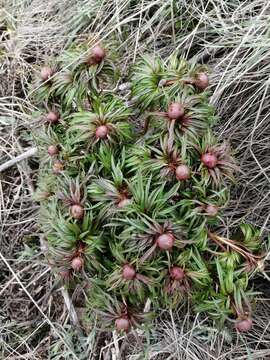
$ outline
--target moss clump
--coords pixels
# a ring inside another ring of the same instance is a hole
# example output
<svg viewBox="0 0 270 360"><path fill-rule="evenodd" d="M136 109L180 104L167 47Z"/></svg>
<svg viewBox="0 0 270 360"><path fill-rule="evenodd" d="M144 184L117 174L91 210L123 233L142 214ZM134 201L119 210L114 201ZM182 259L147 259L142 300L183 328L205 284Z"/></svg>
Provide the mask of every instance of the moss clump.
<svg viewBox="0 0 270 360"><path fill-rule="evenodd" d="M176 56L164 60L150 56L143 57L132 68L130 77L132 102L120 96L114 83L120 72L115 69L115 60L111 59L109 50L102 47L94 48L103 54L95 62L91 43L73 46L53 62L54 66L49 78L40 85L34 100L40 108L41 118L48 111L40 105L46 103L47 108L57 109L57 121L40 121L34 132L40 147L41 163L37 194L43 194L40 198L40 226L48 242L48 262L72 291L77 282L90 284L87 305L90 318L96 316L102 325L126 331L148 321L162 309L175 307L190 299L195 311L207 313L219 326L236 322L238 330L248 328L238 324L250 322L253 294L248 281L258 267L261 249L258 230L244 223L240 228L240 237L236 239L222 236L222 212L229 199L229 185L233 180L237 166L227 143L219 143L211 130L217 119L214 108L209 104L208 77L206 69ZM146 300L150 300L151 313L144 313Z"/></svg>

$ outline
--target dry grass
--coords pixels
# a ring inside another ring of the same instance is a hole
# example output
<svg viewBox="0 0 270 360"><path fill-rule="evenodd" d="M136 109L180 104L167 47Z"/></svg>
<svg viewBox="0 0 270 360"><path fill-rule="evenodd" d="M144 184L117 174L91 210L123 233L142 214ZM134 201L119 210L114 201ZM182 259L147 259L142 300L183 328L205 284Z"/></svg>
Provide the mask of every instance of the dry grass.
<svg viewBox="0 0 270 360"><path fill-rule="evenodd" d="M235 149L242 171L239 175L238 186L233 189L231 203L224 216L224 223L226 232L244 219L262 228L262 234L265 238L270 229L270 164L269 160L270 136L270 90L269 85L270 63L269 26L270 4L267 0L178 1L168 0L114 0L18 1L6 0L5 7L1 10L0 81L0 162L4 163L34 145L27 130L32 106L28 97L28 88L31 76L49 56L59 52L74 39L94 31L102 38L114 37L121 45L118 50L124 65L133 61L138 54L151 51L167 56L176 51L209 64L211 69L212 99L220 116L219 133L221 137L230 139ZM0 174L0 223L1 227L0 244L0 359L115 359L120 358L133 359L235 359L270 359L269 302L259 299L253 331L246 336L233 339L226 331L219 333L207 327L207 321L199 317L192 317L184 308L173 314L163 314L151 331L139 335L139 340L132 334L126 339L119 339L115 334L102 337L91 330L87 336L71 325L69 313L63 302L59 286L51 276L42 255L35 220L37 209L31 198L34 187L37 165L34 159L20 163ZM268 286L268 265L266 260L265 269L257 286L264 291ZM263 297L269 297L266 291Z"/></svg>

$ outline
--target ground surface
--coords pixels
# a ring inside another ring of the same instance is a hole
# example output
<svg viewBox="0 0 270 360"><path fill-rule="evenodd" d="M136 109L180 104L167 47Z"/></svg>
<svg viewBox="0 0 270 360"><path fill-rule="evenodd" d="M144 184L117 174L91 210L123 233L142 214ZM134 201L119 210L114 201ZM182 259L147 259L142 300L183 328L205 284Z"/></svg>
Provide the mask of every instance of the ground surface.
<svg viewBox="0 0 270 360"><path fill-rule="evenodd" d="M262 235L265 239L270 229L270 160L270 88L270 28L269 24L270 4L267 0L242 1L232 0L192 1L154 0L67 0L63 1L17 0L5 0L0 15L0 165L34 146L29 131L32 106L29 99L29 84L32 74L53 54L57 54L74 39L95 31L105 41L113 36L121 45L118 50L124 69L126 64L134 61L137 55L150 51L166 56L175 51L197 60L208 64L211 74L212 103L216 106L221 119L217 130L221 138L228 138L233 146L242 171L238 176L238 186L234 189L230 206L225 213L225 228L232 228L244 219L255 225L262 227ZM14 165L0 174L0 359L9 359L136 359L270 359L269 302L269 265L265 261L265 268L254 286L263 292L259 297L254 319L255 325L250 334L232 339L228 332L220 333L207 328L207 321L190 315L184 308L175 313L163 313L147 339L141 334L124 339L108 334L100 336L89 329L88 336L72 326L72 317L66 306L69 301L54 280L42 255L36 222L37 206L32 200L38 164L33 157Z"/></svg>

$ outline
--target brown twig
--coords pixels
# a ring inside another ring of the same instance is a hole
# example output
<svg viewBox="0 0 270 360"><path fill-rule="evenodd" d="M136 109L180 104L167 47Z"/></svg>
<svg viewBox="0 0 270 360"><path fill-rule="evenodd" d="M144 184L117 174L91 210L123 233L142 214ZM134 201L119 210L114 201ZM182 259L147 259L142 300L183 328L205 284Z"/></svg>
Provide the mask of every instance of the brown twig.
<svg viewBox="0 0 270 360"><path fill-rule="evenodd" d="M265 255L266 254L256 255L252 253L251 253L249 249L247 248L242 244L235 240L228 239L217 235L218 234L214 234L209 231L208 230L208 235L210 239L217 243L219 246L224 247L221 245L226 245L243 256L246 260L255 263L257 263L257 259L258 260L262 259Z"/></svg>

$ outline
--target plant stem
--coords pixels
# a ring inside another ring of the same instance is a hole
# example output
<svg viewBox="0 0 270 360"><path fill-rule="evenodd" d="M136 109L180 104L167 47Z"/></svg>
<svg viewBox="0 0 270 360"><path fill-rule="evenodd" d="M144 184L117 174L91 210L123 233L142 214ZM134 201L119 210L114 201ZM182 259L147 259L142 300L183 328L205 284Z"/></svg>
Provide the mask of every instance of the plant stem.
<svg viewBox="0 0 270 360"><path fill-rule="evenodd" d="M0 166L0 173L5 170L19 162L28 158L35 155L37 152L37 147L34 147L29 149L23 153L8 161L1 165Z"/></svg>

